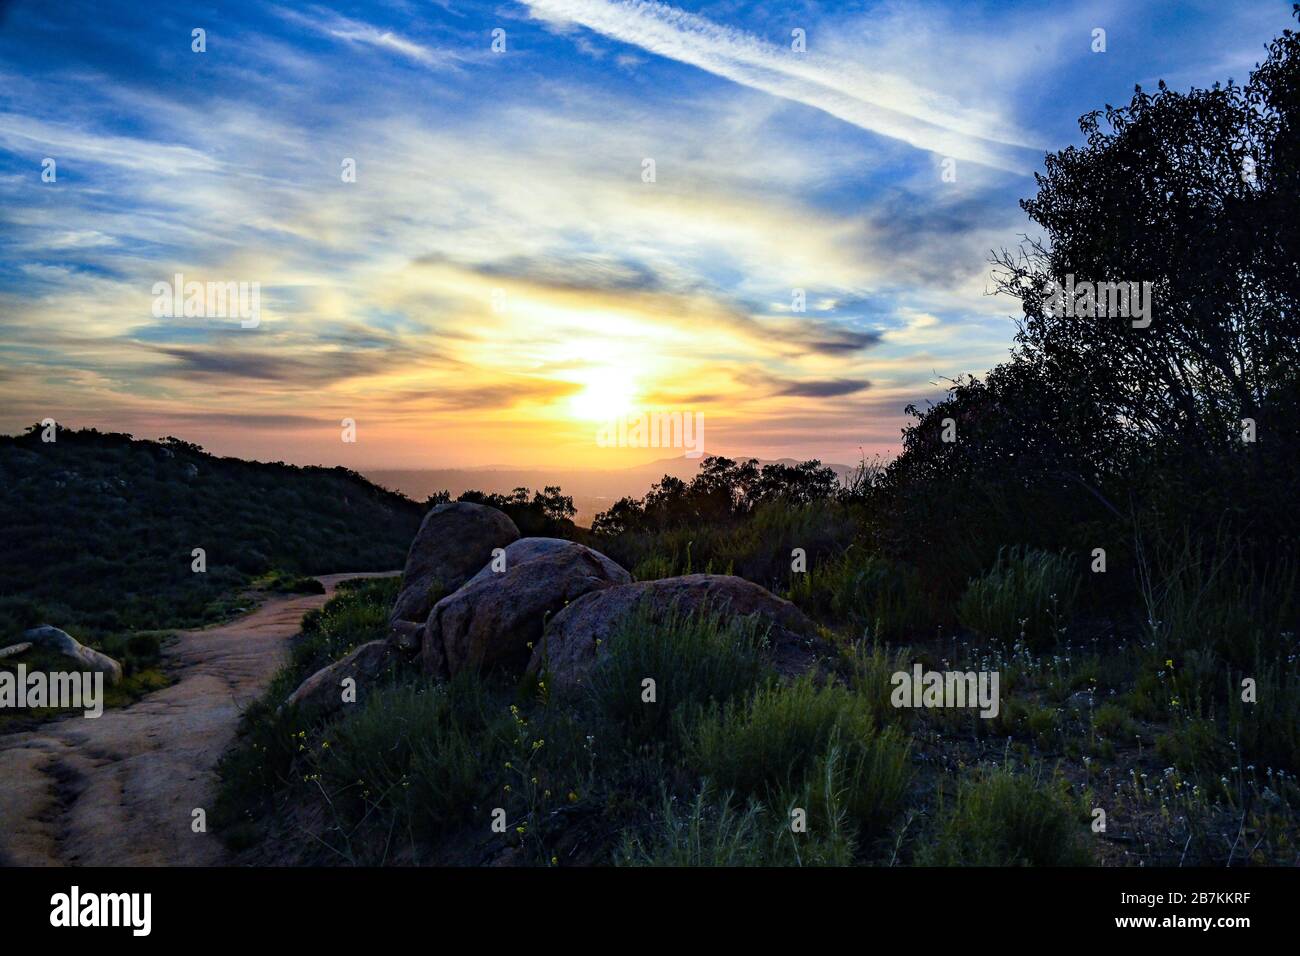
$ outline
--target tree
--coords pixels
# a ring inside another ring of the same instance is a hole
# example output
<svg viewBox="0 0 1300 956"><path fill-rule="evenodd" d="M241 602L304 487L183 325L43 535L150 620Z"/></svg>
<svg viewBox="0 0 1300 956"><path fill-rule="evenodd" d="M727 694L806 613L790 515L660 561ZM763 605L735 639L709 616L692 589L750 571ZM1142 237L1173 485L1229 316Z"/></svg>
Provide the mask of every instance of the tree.
<svg viewBox="0 0 1300 956"><path fill-rule="evenodd" d="M1073 382L1073 391L1145 443L1173 442L1198 455L1237 436L1242 418L1257 418L1295 373L1300 347L1297 279L1300 275L1300 217L1296 197L1300 93L1300 41L1286 30L1247 82L1178 94L1161 83L1155 96L1137 89L1128 107L1091 112L1079 121L1087 143L1048 155L1035 198L1021 202L1027 213L1046 230L1048 242L1029 241L1016 253L996 256L996 288L1022 300L1018 360L1038 363L1048 379ZM1078 282L1149 282L1154 296L1150 327L1138 328L1121 318L1063 314L1050 308L1050 291L1071 278Z"/></svg>

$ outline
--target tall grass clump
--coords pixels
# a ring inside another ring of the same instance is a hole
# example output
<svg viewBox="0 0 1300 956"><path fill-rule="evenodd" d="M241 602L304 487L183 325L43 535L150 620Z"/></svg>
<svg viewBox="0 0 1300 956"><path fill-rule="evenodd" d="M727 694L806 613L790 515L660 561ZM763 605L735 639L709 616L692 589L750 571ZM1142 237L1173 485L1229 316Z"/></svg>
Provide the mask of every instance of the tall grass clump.
<svg viewBox="0 0 1300 956"><path fill-rule="evenodd" d="M405 684L370 692L361 706L330 727L304 756L305 777L318 782L342 835L349 835L366 822L418 839L434 837L465 822L492 789L511 728L507 713L497 707L479 679L467 671L444 685Z"/></svg>
<svg viewBox="0 0 1300 956"><path fill-rule="evenodd" d="M857 643L845 652L849 683L858 699L864 702L876 726L882 727L894 724L905 730L916 719L916 712L912 709L895 707L891 699L895 687L893 677L899 672L910 672L914 656L908 647L890 649L877 641Z"/></svg>
<svg viewBox="0 0 1300 956"><path fill-rule="evenodd" d="M760 799L783 809L789 794L804 793L805 806L843 806L850 820L871 837L899 811L910 779L909 744L897 727L879 729L872 715L871 703L853 691L832 683L819 687L809 675L787 685L771 684L759 689L751 698L716 707L698 718L686 752L690 766L721 789Z"/></svg>
<svg viewBox="0 0 1300 956"><path fill-rule="evenodd" d="M1300 771L1300 656L1294 650L1282 662L1262 663L1248 675L1234 674L1228 686L1228 737L1236 743L1239 759L1261 767L1289 770L1292 774ZM1248 676L1255 680L1254 702L1243 702L1241 680Z"/></svg>
<svg viewBox="0 0 1300 956"><path fill-rule="evenodd" d="M767 629L756 620L725 620L713 610L687 614L677 609L657 621L648 606L643 603L611 635L605 651L589 678L588 695L598 723L609 729L602 738L623 740L632 747L653 741L666 741L675 735L676 714L692 712L710 703L723 703L753 690L763 680L766 668L761 654ZM655 680L655 703L642 702L643 681L648 678Z"/></svg>
<svg viewBox="0 0 1300 956"><path fill-rule="evenodd" d="M792 574L788 598L812 615L847 623L858 633L866 632L876 639L899 640L927 629L936 621L923 584L916 570L877 554L851 547L838 557L819 562L811 560L806 573Z"/></svg>
<svg viewBox="0 0 1300 956"><path fill-rule="evenodd" d="M1145 542L1140 532L1137 543L1139 587L1151 640L1158 649L1173 654L1202 647L1213 651L1225 664L1240 669L1253 669L1259 659L1280 661L1295 650L1294 634L1300 627L1300 600L1296 600L1300 573L1294 564L1285 560L1263 569L1246 560L1236 539L1221 527L1211 542L1199 539L1187 531L1175 539L1153 534L1153 543Z"/></svg>
<svg viewBox="0 0 1300 956"><path fill-rule="evenodd" d="M688 803L666 795L657 819L648 830L626 832L614 858L621 865L660 867L812 866L844 866L852 863L855 847L841 809L832 805L825 815L834 822L828 828L809 824L807 831L796 833L791 829L789 814L772 810L754 798L737 807L733 794L725 793L715 798L707 785Z"/></svg>
<svg viewBox="0 0 1300 956"><path fill-rule="evenodd" d="M1065 781L1056 777L1043 781L1041 770L1019 774L1004 766L959 780L954 802L948 808L942 808L933 838L918 852L918 862L924 865L959 866L1088 866L1093 860L1083 841L1086 815L1080 801L1072 796Z"/></svg>
<svg viewBox="0 0 1300 956"><path fill-rule="evenodd" d="M1064 552L1056 554L1036 549L1014 547L1000 550L994 567L985 574L971 581L957 605L960 622L984 638L1012 645L1019 642L1036 651L1049 649L1056 644L1072 616L1077 600L1081 579L1074 560Z"/></svg>

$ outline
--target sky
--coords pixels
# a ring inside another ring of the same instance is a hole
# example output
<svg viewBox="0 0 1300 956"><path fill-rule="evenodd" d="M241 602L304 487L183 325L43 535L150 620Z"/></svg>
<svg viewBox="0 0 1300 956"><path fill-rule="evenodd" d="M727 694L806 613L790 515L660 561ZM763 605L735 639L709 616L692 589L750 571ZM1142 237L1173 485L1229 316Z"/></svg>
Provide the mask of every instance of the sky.
<svg viewBox="0 0 1300 956"><path fill-rule="evenodd" d="M194 441L221 455L358 468L512 466L614 468L678 453L597 440L610 422L660 411L702 417L704 453L845 462L897 450L906 405L938 399L948 377L988 370L1012 347L1017 303L990 294L989 255L1038 233L1017 202L1032 195L1045 153L1079 142L1078 117L1164 79L1177 89L1246 77L1272 37L1293 24L1285 0L1154 2L621 3L604 0L434 0L333 4L0 0L0 433L15 433L39 420ZM244 283L247 311L215 300L168 315L179 274L182 304L195 283Z"/></svg>

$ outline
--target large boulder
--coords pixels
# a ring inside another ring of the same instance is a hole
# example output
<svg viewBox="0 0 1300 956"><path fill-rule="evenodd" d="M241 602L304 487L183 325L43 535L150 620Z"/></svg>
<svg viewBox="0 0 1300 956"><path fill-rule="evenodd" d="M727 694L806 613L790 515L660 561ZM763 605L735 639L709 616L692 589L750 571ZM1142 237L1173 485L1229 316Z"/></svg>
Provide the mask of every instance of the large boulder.
<svg viewBox="0 0 1300 956"><path fill-rule="evenodd" d="M580 544L560 539L523 538L505 548L503 570L495 570L491 563L457 591L440 601L429 615L422 641L422 659L425 672L439 678L449 677L467 668L484 671L500 668L521 672L530 658L530 645L538 642L548 619L562 611L567 604L593 591L631 582L631 574L607 557Z"/></svg>
<svg viewBox="0 0 1300 956"><path fill-rule="evenodd" d="M619 586L589 594L572 603L549 623L543 639L535 647L526 672L536 675L544 669L549 673L552 688L572 687L582 682L600 656L608 652L610 641L627 618L643 607L652 622L666 621L675 613L686 615L709 611L727 618L757 618L767 629L767 659L782 677L793 677L818 667L818 660L831 655L831 648L817 636L816 626L794 605L748 580L730 575L694 574Z"/></svg>
<svg viewBox="0 0 1300 956"><path fill-rule="evenodd" d="M286 699L285 706L296 707L313 718L331 713L343 706L344 680L351 677L355 682L357 703L362 702L368 686L379 681L392 669L401 665L405 660L387 640L378 640L361 645L344 657L311 675Z"/></svg>
<svg viewBox="0 0 1300 956"><path fill-rule="evenodd" d="M401 589L391 612L391 619L424 623L437 600L454 591L491 559L493 549L505 547L520 538L518 529L509 517L497 509L469 502L453 502L436 506L426 515L410 547L403 575Z"/></svg>
<svg viewBox="0 0 1300 956"><path fill-rule="evenodd" d="M24 637L27 641L41 648L58 653L68 658L74 667L78 670L104 673L106 682L110 685L120 682L123 677L122 665L111 657L81 644L67 633L50 625L42 625L25 632Z"/></svg>

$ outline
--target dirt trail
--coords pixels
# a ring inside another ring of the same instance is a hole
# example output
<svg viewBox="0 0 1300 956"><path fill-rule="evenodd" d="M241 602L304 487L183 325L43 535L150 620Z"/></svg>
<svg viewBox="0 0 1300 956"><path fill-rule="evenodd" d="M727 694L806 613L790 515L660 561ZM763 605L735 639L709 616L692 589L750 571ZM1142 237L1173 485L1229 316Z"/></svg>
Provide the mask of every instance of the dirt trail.
<svg viewBox="0 0 1300 956"><path fill-rule="evenodd" d="M78 716L52 721L32 731L0 736L0 865L213 865L227 860L221 843L213 834L192 832L192 810L200 807L212 814L217 760L233 741L241 709L260 695L287 655L288 642L308 610L322 606L341 580L373 574L337 574L319 577L327 594L272 598L248 615L223 625L184 633L163 652L177 682L125 708L105 711L97 720Z"/></svg>

